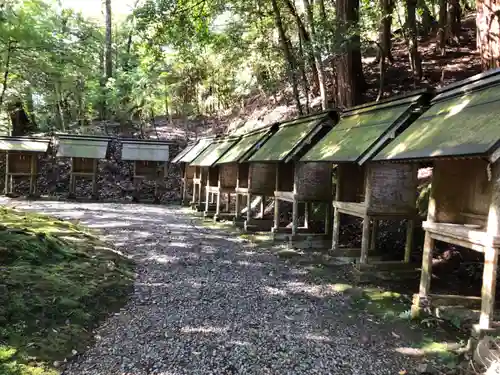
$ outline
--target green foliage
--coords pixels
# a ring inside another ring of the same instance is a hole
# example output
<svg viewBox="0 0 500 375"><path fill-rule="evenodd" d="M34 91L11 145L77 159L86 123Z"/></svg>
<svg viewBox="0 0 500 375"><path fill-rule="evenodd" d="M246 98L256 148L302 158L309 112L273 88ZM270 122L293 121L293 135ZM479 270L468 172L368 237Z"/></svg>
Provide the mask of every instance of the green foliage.
<svg viewBox="0 0 500 375"><path fill-rule="evenodd" d="M91 233L76 225L46 216L21 213L7 209L0 209L0 216L0 260L2 275L0 282L0 373L8 375L26 375L30 374L51 375L56 373L52 368L54 361L61 361L71 356L74 350L79 353L83 351L92 339L90 329L123 303L128 294L132 279L132 267L130 262L118 255Z"/></svg>

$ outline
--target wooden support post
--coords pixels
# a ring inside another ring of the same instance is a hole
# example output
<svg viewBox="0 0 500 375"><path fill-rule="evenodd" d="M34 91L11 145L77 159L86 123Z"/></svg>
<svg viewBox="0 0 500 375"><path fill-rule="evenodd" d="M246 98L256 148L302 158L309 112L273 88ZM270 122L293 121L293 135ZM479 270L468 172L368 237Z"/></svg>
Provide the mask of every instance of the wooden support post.
<svg viewBox="0 0 500 375"><path fill-rule="evenodd" d="M98 188L97 184L98 172L98 159L93 159L93 167L92 186L92 192L93 198L97 200L98 198Z"/></svg>
<svg viewBox="0 0 500 375"><path fill-rule="evenodd" d="M332 230L331 223L332 210L332 206L331 202L326 202L325 204L326 206L325 208L324 231L325 229L324 234L328 236L331 234L331 228Z"/></svg>
<svg viewBox="0 0 500 375"><path fill-rule="evenodd" d="M435 241L431 236L429 232L426 231L424 240L422 261L421 276L418 296L413 302L411 313L412 317L415 318L421 315L421 311L425 301L428 297L430 290L432 275L432 266L433 252ZM435 192L435 184L432 184L429 199L427 221L432 222L436 222L437 209L434 196Z"/></svg>
<svg viewBox="0 0 500 375"><path fill-rule="evenodd" d="M264 217L265 207L266 196L261 196L260 209L260 216L263 220Z"/></svg>
<svg viewBox="0 0 500 375"><path fill-rule="evenodd" d="M298 228L298 220L299 216L298 203L299 203L297 199L294 198L292 205L292 236L294 236L297 234Z"/></svg>
<svg viewBox="0 0 500 375"><path fill-rule="evenodd" d="M181 205L185 205L186 204L187 190L187 171L188 167L186 163L183 163L183 173L181 191Z"/></svg>
<svg viewBox="0 0 500 375"><path fill-rule="evenodd" d="M31 156L30 154L30 183L29 194L33 197L36 193L36 187L37 167L37 158L36 154L32 154Z"/></svg>
<svg viewBox="0 0 500 375"><path fill-rule="evenodd" d="M339 247L340 225L340 213L337 207L333 207L333 217L332 240L332 244L331 251L336 251ZM341 197L341 189L343 181L342 182L341 169L342 168L339 164L336 169L336 179L335 198L334 196L335 201L340 201Z"/></svg>
<svg viewBox="0 0 500 375"><path fill-rule="evenodd" d="M226 211L226 212L230 212L231 196L229 192L227 195Z"/></svg>
<svg viewBox="0 0 500 375"><path fill-rule="evenodd" d="M251 192L248 192L247 197L247 212L246 214L247 218L247 222L249 222L251 220L252 214L251 204L252 200L252 196Z"/></svg>
<svg viewBox="0 0 500 375"><path fill-rule="evenodd" d="M274 196L274 216L273 231L278 232L279 228L280 220L280 214L279 201L276 196L276 193ZM276 175L275 184L275 191L278 191L280 186L279 181L280 176L279 169L279 164L276 164L276 172L275 177Z"/></svg>
<svg viewBox="0 0 500 375"><path fill-rule="evenodd" d="M221 198L221 194L219 191L216 195L216 214L215 212L216 217L219 217L220 213Z"/></svg>
<svg viewBox="0 0 500 375"><path fill-rule="evenodd" d="M361 250L360 263L365 265L368 261L368 255L370 244L370 222L371 218L366 214L363 219L362 236ZM365 203L366 207L370 207L371 198L372 192L372 169L368 165L365 174Z"/></svg>
<svg viewBox="0 0 500 375"><path fill-rule="evenodd" d="M235 197L235 212L234 219L237 220L239 218L240 214L240 194L236 194Z"/></svg>
<svg viewBox="0 0 500 375"><path fill-rule="evenodd" d="M9 194L9 153L7 150L5 153L5 160L6 164L5 171L5 180L4 193L5 195Z"/></svg>
<svg viewBox="0 0 500 375"><path fill-rule="evenodd" d="M493 238L500 236L500 161L498 161L491 166L492 178L492 193L488 216L487 227L487 233L491 241L491 246L486 247L484 253L484 260L482 292L481 316L480 317L479 327L482 331L489 329L493 320L495 301L495 296L497 276L497 272L499 249L498 247L493 247Z"/></svg>
<svg viewBox="0 0 500 375"><path fill-rule="evenodd" d="M370 217L368 216L363 217L362 236L361 250L360 263L365 265L368 261L369 242L370 240Z"/></svg>
<svg viewBox="0 0 500 375"><path fill-rule="evenodd" d="M373 219L372 224L372 228L370 238L370 250L372 251L376 249L376 245L378 234L379 221L377 219Z"/></svg>
<svg viewBox="0 0 500 375"><path fill-rule="evenodd" d="M71 158L70 178L69 193L70 197L74 197L75 196L76 186L76 179L74 174L75 172L74 166L75 162L74 158Z"/></svg>
<svg viewBox="0 0 500 375"><path fill-rule="evenodd" d="M304 224L305 228L309 228L310 226L311 205L311 203L310 202L306 202L304 203L305 207L305 213Z"/></svg>
<svg viewBox="0 0 500 375"><path fill-rule="evenodd" d="M406 263L410 263L410 259L413 247L413 242L415 226L415 220L413 219L408 219L407 224L406 241L405 245L404 262Z"/></svg>
<svg viewBox="0 0 500 375"><path fill-rule="evenodd" d="M209 211L209 207L210 203L209 196L210 192L207 190L206 189L205 196L206 194L205 201L205 213L208 213ZM200 191L201 193L201 190Z"/></svg>

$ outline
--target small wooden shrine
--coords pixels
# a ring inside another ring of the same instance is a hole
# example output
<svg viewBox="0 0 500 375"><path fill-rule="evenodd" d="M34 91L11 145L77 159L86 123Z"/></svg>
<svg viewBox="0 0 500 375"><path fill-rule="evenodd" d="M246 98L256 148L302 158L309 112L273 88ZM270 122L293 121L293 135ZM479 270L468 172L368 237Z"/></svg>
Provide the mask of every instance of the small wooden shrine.
<svg viewBox="0 0 500 375"><path fill-rule="evenodd" d="M245 219L243 225L246 231L252 230L267 231L271 230L273 222L273 218L266 218L264 212L266 197L273 197L275 188L275 177L276 169L273 164L259 163L248 163L248 159L261 147L278 128L276 124L254 130L243 135L240 141L229 150L217 163L218 166L224 168L233 168L236 172L235 189L231 192L235 194L235 208L231 215L236 223L240 223L241 208L246 206ZM252 217L252 198L260 195L260 214L256 217Z"/></svg>
<svg viewBox="0 0 500 375"><path fill-rule="evenodd" d="M38 159L39 155L43 155L47 153L51 142L49 138L42 138L18 136L14 137L6 136L0 136L0 150L5 156L6 165L5 170L5 182L4 191L5 195L10 195L15 194L14 189L14 179L29 179L29 196L37 196L37 181L39 164Z"/></svg>
<svg viewBox="0 0 500 375"><path fill-rule="evenodd" d="M205 194L206 176L202 174L202 169L189 164L198 157L213 141L213 137L204 137L189 145L178 155L173 159L172 163L181 165L183 190L182 197L182 204L187 204L187 195L190 186L192 189L192 198L190 204L194 209L204 209L204 202Z"/></svg>
<svg viewBox="0 0 500 375"><path fill-rule="evenodd" d="M323 163L297 163L297 161L333 127L338 120L338 111L332 110L280 123L278 130L247 160L251 163L267 164L266 169L275 167L274 216L273 231L275 238L279 238L283 233L293 246L315 247L324 246L323 242L329 235L331 227L329 223L332 197L332 182L330 166ZM311 207L312 203L324 206L324 218L323 227L311 225ZM292 203L292 212L291 227L287 227L288 221L281 218L280 201ZM302 226L299 222L299 204L304 204L304 222ZM266 180L266 184L271 182Z"/></svg>
<svg viewBox="0 0 500 375"><path fill-rule="evenodd" d="M166 178L169 158L169 150L170 142L155 140L122 139L122 161L133 161L133 177L137 200L138 200L141 183L145 180L151 180L155 182L154 201L157 202L160 198L158 192L159 184Z"/></svg>
<svg viewBox="0 0 500 375"><path fill-rule="evenodd" d="M71 158L71 164L69 197L73 198L76 197L76 182L78 178L92 181L92 199L98 199L98 166L99 160L107 158L108 154L108 148L111 138L101 136L67 135L61 135L57 135L59 142L56 157L66 157Z"/></svg>
<svg viewBox="0 0 500 375"><path fill-rule="evenodd" d="M300 160L305 163L322 163L329 168L335 167L336 176L332 243L332 253L340 257L359 257L358 270L368 263L368 249L375 250L378 220L407 220L407 238L404 258L404 262L409 262L414 226L417 215L416 203L417 195L417 168L412 164L388 165L370 162L373 155L416 119L427 106L431 96L430 92L421 91L405 96L351 108L343 113L339 123ZM340 214L363 218L362 240L361 249L352 249L345 251L339 245Z"/></svg>
<svg viewBox="0 0 500 375"><path fill-rule="evenodd" d="M427 221L422 224L425 234L424 250L419 293L415 296L412 311L417 316L423 308L433 310L433 300L439 296L429 295L432 271L432 257L435 241L441 241L484 253L484 265L479 324L475 328L476 333L500 327L494 319L495 294L497 285L497 268L500 240L500 68L470 78L441 89L432 101L430 109L398 137L397 141L386 147L374 159L401 162L433 162L432 186L429 200ZM447 305L453 305L452 298L448 297ZM462 304L456 300L454 304Z"/></svg>
<svg viewBox="0 0 500 375"><path fill-rule="evenodd" d="M217 161L232 147L236 144L239 139L238 137L221 137L214 140L212 144L203 151L191 164L200 169L202 176L205 174L206 178L205 196L205 206L204 217L213 217L215 221L221 218L221 194L227 194L226 208L223 214L228 214L230 210L231 198L231 194L235 194L237 171L238 169L237 164L228 164L216 165ZM215 205L211 204L215 199Z"/></svg>

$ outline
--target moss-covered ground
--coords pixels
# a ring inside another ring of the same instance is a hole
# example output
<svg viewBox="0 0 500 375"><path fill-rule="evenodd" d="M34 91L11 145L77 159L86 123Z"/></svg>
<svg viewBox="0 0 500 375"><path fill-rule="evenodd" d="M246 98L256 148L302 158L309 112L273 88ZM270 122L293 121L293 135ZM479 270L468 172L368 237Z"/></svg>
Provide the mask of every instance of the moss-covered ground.
<svg viewBox="0 0 500 375"><path fill-rule="evenodd" d="M0 375L57 375L65 360L84 351L93 340L91 329L112 312L118 309L125 303L133 282L133 263L103 242L92 232L81 226L52 217L2 208L0 212Z"/></svg>

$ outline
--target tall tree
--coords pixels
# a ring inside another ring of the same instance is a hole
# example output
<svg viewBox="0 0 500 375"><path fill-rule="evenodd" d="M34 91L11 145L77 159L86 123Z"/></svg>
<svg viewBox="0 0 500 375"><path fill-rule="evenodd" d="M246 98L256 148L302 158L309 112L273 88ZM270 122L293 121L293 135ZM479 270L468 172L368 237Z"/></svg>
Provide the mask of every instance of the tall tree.
<svg viewBox="0 0 500 375"><path fill-rule="evenodd" d="M391 51L392 45L392 39L391 30L392 20L392 16L394 9L394 0L380 0L381 16L379 31L379 40L380 48L378 49L378 53L377 60L380 60L382 58L386 58L393 63L393 59Z"/></svg>
<svg viewBox="0 0 500 375"><path fill-rule="evenodd" d="M477 35L477 44L480 52L482 65L483 69L487 69L500 67L500 2L493 0L478 0L476 4L477 8L476 24L478 32Z"/></svg>
<svg viewBox="0 0 500 375"><path fill-rule="evenodd" d="M422 65L420 55L418 49L417 29L416 18L416 10L417 0L406 0L407 12L407 16L408 42L410 63L414 77L418 80L421 79L423 74L422 69Z"/></svg>
<svg viewBox="0 0 500 375"><path fill-rule="evenodd" d="M340 55L337 59L336 69L337 73L337 83L338 101L339 105L347 107L361 104L363 100L363 93L365 85L362 67L360 44L360 39L358 27L359 15L359 0L336 0L337 29L340 41Z"/></svg>
<svg viewBox="0 0 500 375"><path fill-rule="evenodd" d="M298 82L296 65L296 61L292 53L289 39L286 35L282 20L280 11L276 0L271 0L274 16L276 27L277 27L281 46L287 65L288 76L289 76L292 86L293 94L297 110L299 114L302 114L302 108L300 100L300 96L298 88Z"/></svg>
<svg viewBox="0 0 500 375"><path fill-rule="evenodd" d="M328 101L326 89L326 79L322 60L321 51L317 42L315 28L313 12L312 6L309 0L303 0L303 4L309 32L311 40L311 47L313 52L315 63L316 68L318 75L322 109L326 109L328 105Z"/></svg>
<svg viewBox="0 0 500 375"><path fill-rule="evenodd" d="M112 17L111 0L105 0L105 23L106 27L105 40L105 76L107 80L113 76L113 64L112 33Z"/></svg>

